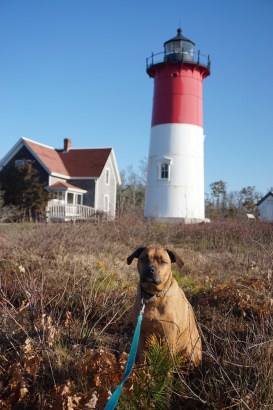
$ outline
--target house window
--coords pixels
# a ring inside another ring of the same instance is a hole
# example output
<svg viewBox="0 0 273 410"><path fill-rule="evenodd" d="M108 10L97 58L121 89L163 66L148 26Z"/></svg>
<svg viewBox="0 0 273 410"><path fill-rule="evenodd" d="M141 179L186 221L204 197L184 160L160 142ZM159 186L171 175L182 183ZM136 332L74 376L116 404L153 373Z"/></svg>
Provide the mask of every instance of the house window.
<svg viewBox="0 0 273 410"><path fill-rule="evenodd" d="M109 212L109 195L104 195L104 212Z"/></svg>
<svg viewBox="0 0 273 410"><path fill-rule="evenodd" d="M64 192L56 191L54 192L52 192L52 198L57 200L61 200L60 201L64 200Z"/></svg>
<svg viewBox="0 0 273 410"><path fill-rule="evenodd" d="M67 204L73 204L74 202L74 194L69 192L67 194Z"/></svg>
<svg viewBox="0 0 273 410"><path fill-rule="evenodd" d="M109 185L110 181L110 170L108 169L106 169L105 174L105 181L106 185Z"/></svg>
<svg viewBox="0 0 273 410"><path fill-rule="evenodd" d="M29 159L17 159L19 160L15 160L15 167L18 169L23 169L21 168L25 167L25 165L30 164L32 161Z"/></svg>
<svg viewBox="0 0 273 410"><path fill-rule="evenodd" d="M83 196L81 194L77 194L76 197L77 205L82 205L82 200Z"/></svg>

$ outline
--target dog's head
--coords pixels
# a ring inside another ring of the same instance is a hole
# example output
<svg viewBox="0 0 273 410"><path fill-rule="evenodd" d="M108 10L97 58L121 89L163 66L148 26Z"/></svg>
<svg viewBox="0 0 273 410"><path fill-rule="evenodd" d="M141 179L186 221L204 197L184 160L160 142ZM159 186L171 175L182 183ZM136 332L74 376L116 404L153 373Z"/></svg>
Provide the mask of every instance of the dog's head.
<svg viewBox="0 0 273 410"><path fill-rule="evenodd" d="M167 281L171 274L171 264L175 261L180 268L184 265L183 261L171 250L160 247L151 246L149 247L142 247L135 250L126 260L129 266L136 257L138 260L137 266L140 277L141 284L147 283L152 284L157 286L162 285Z"/></svg>

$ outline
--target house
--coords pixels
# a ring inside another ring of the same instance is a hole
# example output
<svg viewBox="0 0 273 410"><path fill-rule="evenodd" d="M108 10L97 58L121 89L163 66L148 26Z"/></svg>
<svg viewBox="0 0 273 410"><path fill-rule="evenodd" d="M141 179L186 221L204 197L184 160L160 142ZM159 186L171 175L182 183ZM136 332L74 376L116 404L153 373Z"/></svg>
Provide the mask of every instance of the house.
<svg viewBox="0 0 273 410"><path fill-rule="evenodd" d="M259 212L259 216L260 220L264 221L268 221L272 222L273 220L273 191L269 191L257 204L257 207Z"/></svg>
<svg viewBox="0 0 273 410"><path fill-rule="evenodd" d="M13 166L20 167L29 162L38 172L41 183L45 184L47 191L51 193L47 209L49 220L60 220L64 221L74 219L84 219L90 217L100 211L104 212L112 220L115 216L117 187L121 182L119 173L113 148L88 148L82 149L72 148L72 144L70 139L64 139L64 145L62 149L56 149L23 137L11 148L11 149L0 162L0 172L6 167Z"/></svg>

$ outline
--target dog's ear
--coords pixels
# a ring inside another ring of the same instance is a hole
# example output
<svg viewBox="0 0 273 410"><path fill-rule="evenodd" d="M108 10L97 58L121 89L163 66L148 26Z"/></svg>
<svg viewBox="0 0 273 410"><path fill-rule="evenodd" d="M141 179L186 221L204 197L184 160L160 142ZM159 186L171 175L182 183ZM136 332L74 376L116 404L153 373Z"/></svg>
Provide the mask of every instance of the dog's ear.
<svg viewBox="0 0 273 410"><path fill-rule="evenodd" d="M139 258L140 254L142 253L145 248L146 247L141 247L137 249L129 256L128 256L127 260L127 264L130 265L132 262L134 258Z"/></svg>
<svg viewBox="0 0 273 410"><path fill-rule="evenodd" d="M166 249L167 252L170 258L172 263L176 262L175 263L177 264L178 268L182 268L184 264L184 263L180 257L174 252L168 249Z"/></svg>

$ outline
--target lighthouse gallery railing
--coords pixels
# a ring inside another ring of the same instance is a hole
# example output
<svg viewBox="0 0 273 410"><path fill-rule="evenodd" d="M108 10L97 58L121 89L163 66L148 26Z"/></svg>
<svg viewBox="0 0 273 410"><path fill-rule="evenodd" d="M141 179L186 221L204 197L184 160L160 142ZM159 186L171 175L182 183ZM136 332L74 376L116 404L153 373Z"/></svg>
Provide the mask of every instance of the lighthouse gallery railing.
<svg viewBox="0 0 273 410"><path fill-rule="evenodd" d="M146 58L146 68L147 70L152 66L159 63L168 62L172 63L176 62L200 65L206 67L209 71L211 66L210 56L204 55L200 53L200 50L196 53L192 53L187 51L166 51L158 53L153 54L148 58Z"/></svg>

